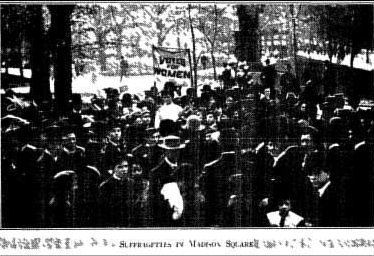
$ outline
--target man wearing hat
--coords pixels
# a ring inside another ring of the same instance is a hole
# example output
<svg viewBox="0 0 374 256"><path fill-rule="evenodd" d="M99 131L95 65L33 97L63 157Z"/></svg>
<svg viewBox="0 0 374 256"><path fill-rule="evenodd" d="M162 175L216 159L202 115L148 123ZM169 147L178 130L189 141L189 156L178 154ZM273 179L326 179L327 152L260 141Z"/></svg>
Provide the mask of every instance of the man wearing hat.
<svg viewBox="0 0 374 256"><path fill-rule="evenodd" d="M130 159L130 175L133 182L133 191L131 200L131 206L133 214L131 220L131 227L144 227L148 226L148 221L150 217L149 210L150 201L149 200L149 187L150 183L148 177L148 173L146 173L144 160L142 157L129 155Z"/></svg>
<svg viewBox="0 0 374 256"><path fill-rule="evenodd" d="M128 156L121 156L123 157L114 163L113 175L100 184L100 213L101 226L106 227L128 227L131 222L132 199L133 187L134 183L130 176L130 161Z"/></svg>
<svg viewBox="0 0 374 256"><path fill-rule="evenodd" d="M287 66L287 71L281 76L280 81L280 85L282 90L283 98L287 98L286 97L288 93L293 93L296 95L298 95L300 91L300 87L297 85L297 81L291 70L292 68L291 64L288 63Z"/></svg>
<svg viewBox="0 0 374 256"><path fill-rule="evenodd" d="M202 90L201 88L200 105L203 106L207 106L209 102L210 97L213 96L213 92L210 85L208 84L204 84Z"/></svg>
<svg viewBox="0 0 374 256"><path fill-rule="evenodd" d="M145 133L143 143L139 145L131 150L131 154L137 159L142 159L143 169L143 174L148 177L150 169L154 167L158 164L160 157L162 153L162 149L157 146L158 141L159 137L159 132L157 132L155 128L149 128L145 130Z"/></svg>
<svg viewBox="0 0 374 256"><path fill-rule="evenodd" d="M224 66L224 70L221 75L221 78L223 82L224 89L228 89L234 86L235 84L235 76L236 78L235 71L231 66L226 62L222 65Z"/></svg>
<svg viewBox="0 0 374 256"><path fill-rule="evenodd" d="M194 88L187 88L186 93L187 94L182 96L180 102L181 100L181 106L186 109L187 108L192 106L194 102Z"/></svg>
<svg viewBox="0 0 374 256"><path fill-rule="evenodd" d="M168 91L163 90L161 94L162 96L163 104L156 112L154 124L156 129L160 128L160 123L162 120L169 119L175 122L177 121L180 115L183 110L180 106L175 104L173 100L172 96L169 91Z"/></svg>
<svg viewBox="0 0 374 256"><path fill-rule="evenodd" d="M273 65L270 65L270 60L268 59L267 58L265 62L266 64L261 74L261 79L264 87L262 88L270 88L271 90L271 98L274 98L275 96L275 81L277 74L277 73Z"/></svg>
<svg viewBox="0 0 374 256"><path fill-rule="evenodd" d="M37 133L38 131L29 124L27 124L19 128L16 132L18 133L19 147L16 153L16 160L13 164L12 172L17 176L18 183L18 190L21 186L23 190L28 192L20 193L20 191L15 192L22 195L17 203L19 208L18 209L17 216L19 213L19 218L17 221L18 227L42 227L43 224L38 211L40 209L39 205L40 201L36 201L40 195L40 185L38 179L40 169L39 168L37 159L40 155L40 150L37 143Z"/></svg>
<svg viewBox="0 0 374 256"><path fill-rule="evenodd" d="M178 162L180 159L180 152L185 146L185 144L181 142L180 138L176 136L170 135L161 139L162 143L157 146L164 150L164 157L158 165L150 171L150 190L151 212L153 220L153 226L179 226L178 221L181 217L183 213L183 200L177 182L177 174L180 163Z"/></svg>
<svg viewBox="0 0 374 256"><path fill-rule="evenodd" d="M144 129L148 129L153 127L151 123L152 121L151 112L148 110L146 110L141 113L142 124Z"/></svg>
<svg viewBox="0 0 374 256"><path fill-rule="evenodd" d="M127 150L126 144L123 142L122 135L122 127L120 122L116 121L112 121L108 123L107 132L107 143L101 150L100 155L101 153L100 160L101 158L100 168L102 175L103 180L109 178L113 173L113 169L114 165L122 156L126 154Z"/></svg>
<svg viewBox="0 0 374 256"><path fill-rule="evenodd" d="M142 122L143 121L142 114L141 112L134 112L131 116L131 120L129 125L126 127L125 134L125 138L127 145L128 149L130 150L139 145L143 143L144 138L145 128Z"/></svg>
<svg viewBox="0 0 374 256"><path fill-rule="evenodd" d="M223 226L225 222L224 218L224 214L229 196L228 186L227 186L230 175L240 173L240 167L236 156L238 140L238 135L235 129L231 128L221 129L219 141L222 149L222 152L219 158L209 163L205 164L203 172L200 177L199 183L204 195L206 199L206 226Z"/></svg>
<svg viewBox="0 0 374 256"><path fill-rule="evenodd" d="M78 176L86 164L85 159L85 149L77 145L77 140L75 132L69 124L65 123L66 124L62 124L61 132L62 143L62 147L60 153L57 158L57 164L56 162L57 170L55 171L59 172L65 170L74 170Z"/></svg>
<svg viewBox="0 0 374 256"><path fill-rule="evenodd" d="M55 228L73 228L79 226L79 223L76 222L77 216L76 208L77 206L76 202L77 180L77 176L75 172L71 170L65 170L57 173L53 178L53 194L52 198L49 203L48 212L49 222L49 226Z"/></svg>

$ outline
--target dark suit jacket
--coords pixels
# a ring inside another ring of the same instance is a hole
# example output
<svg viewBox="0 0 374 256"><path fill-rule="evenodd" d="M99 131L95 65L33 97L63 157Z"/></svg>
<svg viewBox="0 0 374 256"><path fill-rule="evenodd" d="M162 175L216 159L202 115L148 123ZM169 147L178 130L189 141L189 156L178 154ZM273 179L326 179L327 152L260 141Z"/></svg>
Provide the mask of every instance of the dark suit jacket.
<svg viewBox="0 0 374 256"><path fill-rule="evenodd" d="M206 200L206 224L209 226L213 226L217 225L221 226L224 225L224 213L230 194L228 183L228 180L231 174L240 173L240 167L235 152L225 152L221 154L220 158L212 162L205 165L204 170L201 176L199 181L201 189L205 196Z"/></svg>
<svg viewBox="0 0 374 256"><path fill-rule="evenodd" d="M132 214L132 206L133 180L129 179L119 180L116 179L112 176L107 180L103 182L100 186L100 212L101 210L100 219L102 222L102 227L129 227Z"/></svg>
<svg viewBox="0 0 374 256"><path fill-rule="evenodd" d="M316 195L308 176L314 172L318 172L319 168L321 168L321 164L323 163L321 154L318 152L313 152L307 159L304 167L302 167L304 160L304 155L300 147L296 146L290 146L280 156L274 168L274 174L277 179L274 189L273 196L275 202L282 197L290 197L293 202L292 207L296 213L304 217L307 222L315 218L313 209L315 206Z"/></svg>

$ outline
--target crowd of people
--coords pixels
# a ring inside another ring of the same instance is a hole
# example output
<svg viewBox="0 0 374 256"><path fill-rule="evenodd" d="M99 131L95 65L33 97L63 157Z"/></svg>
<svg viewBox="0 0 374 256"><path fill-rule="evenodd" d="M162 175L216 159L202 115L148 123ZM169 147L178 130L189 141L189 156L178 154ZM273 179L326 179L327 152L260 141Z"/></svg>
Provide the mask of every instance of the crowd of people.
<svg viewBox="0 0 374 256"><path fill-rule="evenodd" d="M69 114L57 115L52 102L43 102L38 105L20 98L9 89L2 97L1 147L2 217L3 227L32 227L36 228L57 227L256 227L344 227L353 226L368 227L374 225L374 154L373 149L374 127L374 109L360 109L358 102L330 89L324 94L319 94L312 80L300 86L288 66L286 73L279 75L271 65L267 65L258 80L245 63L226 63L221 77L223 87L212 89L208 83L204 85L198 98L194 88L188 88L184 96L174 82L166 82L160 93L155 86L146 91L144 99L110 88L106 90L106 98L93 97L90 103L84 103L80 95L73 95Z"/></svg>

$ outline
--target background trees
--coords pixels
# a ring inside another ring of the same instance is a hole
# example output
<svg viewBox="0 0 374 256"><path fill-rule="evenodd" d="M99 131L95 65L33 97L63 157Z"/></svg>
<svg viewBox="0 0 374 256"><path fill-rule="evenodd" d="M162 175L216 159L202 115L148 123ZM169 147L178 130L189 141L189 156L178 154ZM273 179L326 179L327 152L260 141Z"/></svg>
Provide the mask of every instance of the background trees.
<svg viewBox="0 0 374 256"><path fill-rule="evenodd" d="M80 76L94 71L101 75L117 75L120 55L128 58L131 74L152 74L152 45L167 47L192 49L194 74L196 78L202 55L209 58L209 67L213 67L213 79L217 79L217 67L233 53L240 59L258 63L265 49L280 49L280 57L294 56L295 50L325 52L332 58L337 57L339 61L351 53L351 67L358 53L366 52L368 61L373 49L373 4L351 5L295 5L292 13L289 5L242 5L220 4L116 4L77 4L73 6L13 5L1 5L2 65L7 72L8 67L19 68L21 79L26 69L32 69L30 96L38 102L51 99L50 77L54 78L56 99L59 98L59 104L65 104L71 93L71 76ZM265 44L266 37L282 34L281 47ZM6 81L2 81L2 86L6 87ZM21 86L25 79L20 80Z"/></svg>

